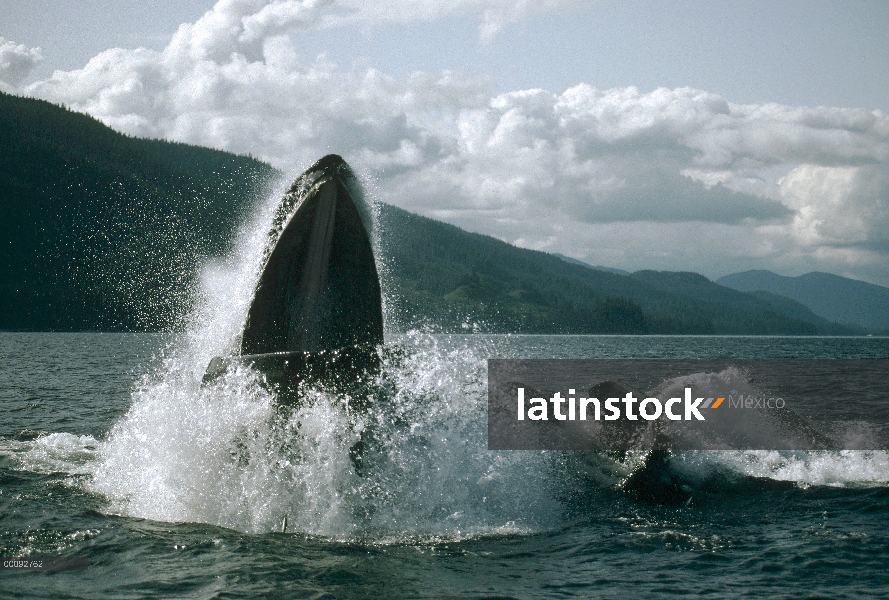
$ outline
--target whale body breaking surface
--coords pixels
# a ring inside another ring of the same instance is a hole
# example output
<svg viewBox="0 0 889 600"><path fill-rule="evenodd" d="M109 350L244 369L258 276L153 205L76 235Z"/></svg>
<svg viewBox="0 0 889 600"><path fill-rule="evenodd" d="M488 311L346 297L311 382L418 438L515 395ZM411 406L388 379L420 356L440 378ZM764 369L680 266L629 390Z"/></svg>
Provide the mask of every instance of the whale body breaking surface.
<svg viewBox="0 0 889 600"><path fill-rule="evenodd" d="M202 380L208 384L236 364L253 367L262 373L283 402L294 401L298 386L304 381L332 384L339 387L353 385L366 373L378 366L377 347L383 343L383 322L381 289L371 242L372 221L362 188L351 168L339 155L330 154L316 162L294 182L282 200L278 214L281 229L268 255L257 283L242 334L238 356L213 358Z"/></svg>

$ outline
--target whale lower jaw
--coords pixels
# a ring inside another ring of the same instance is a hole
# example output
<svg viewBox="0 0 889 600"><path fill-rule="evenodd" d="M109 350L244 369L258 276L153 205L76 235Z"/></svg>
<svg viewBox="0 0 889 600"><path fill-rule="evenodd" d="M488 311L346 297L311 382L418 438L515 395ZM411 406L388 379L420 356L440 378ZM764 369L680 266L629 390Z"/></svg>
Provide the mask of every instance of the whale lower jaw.
<svg viewBox="0 0 889 600"><path fill-rule="evenodd" d="M260 375L262 386L275 394L280 405L293 404L301 395L302 387L306 386L352 396L354 404L361 404L366 395L360 393L373 379L380 366L380 356L377 348L365 345L313 352L278 352L213 358L202 379L202 386L210 385L228 373L240 368L256 370Z"/></svg>

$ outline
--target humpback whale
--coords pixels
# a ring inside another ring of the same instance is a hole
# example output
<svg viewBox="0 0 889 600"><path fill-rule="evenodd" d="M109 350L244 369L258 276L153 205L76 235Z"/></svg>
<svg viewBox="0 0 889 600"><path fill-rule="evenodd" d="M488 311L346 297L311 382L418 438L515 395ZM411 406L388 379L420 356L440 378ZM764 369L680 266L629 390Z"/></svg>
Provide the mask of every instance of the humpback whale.
<svg viewBox="0 0 889 600"><path fill-rule="evenodd" d="M360 409L367 394L351 392L368 388L379 368L383 341L383 323L381 289L370 237L372 226L369 208L354 172L339 155L324 156L293 182L279 205L263 266L257 281L235 356L213 358L204 374L203 383L208 385L236 364L254 368L264 376L264 384L273 389L280 406L298 405L302 383L327 387L350 394ZM644 457L623 480L620 488L643 501L670 504L688 502L692 489L669 468L676 436L662 420L651 422L641 420L616 424L595 439L582 430L574 433L589 438L588 457L595 459L606 447L622 456L640 452ZM589 389L589 397L619 398L631 393L640 399L648 396L619 381L605 380ZM358 474L362 474L365 452L376 440L366 429L349 452ZM831 448L830 441L796 421L787 424L818 448Z"/></svg>
<svg viewBox="0 0 889 600"><path fill-rule="evenodd" d="M272 242L254 292L236 356L213 358L203 378L205 384L214 380L236 363L258 369L278 395L279 402L295 402L300 383L306 381L349 389L362 381L362 374L371 373L378 365L377 347L383 343L383 322L380 284L369 233L372 229L371 216L360 185L353 171L340 156L331 154L317 161L293 183L280 203L271 237Z"/></svg>

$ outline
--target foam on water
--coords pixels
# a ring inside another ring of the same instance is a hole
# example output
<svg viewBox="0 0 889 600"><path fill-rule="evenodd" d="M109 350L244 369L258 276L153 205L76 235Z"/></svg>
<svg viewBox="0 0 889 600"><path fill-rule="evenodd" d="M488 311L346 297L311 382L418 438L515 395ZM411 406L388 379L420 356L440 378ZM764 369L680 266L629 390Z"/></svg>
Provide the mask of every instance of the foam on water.
<svg viewBox="0 0 889 600"><path fill-rule="evenodd" d="M889 483L889 451L829 450L784 451L764 450L694 450L675 452L671 464L672 469L691 479L703 480L715 473L731 473L737 476L754 477L793 482L801 486L825 485L838 486L882 486ZM657 388L657 393L664 397L681 396L682 390L688 385L704 396L732 394L759 397L766 395L751 379L745 371L736 367L730 367L718 373L697 373L668 380ZM768 411L745 410L736 413L731 425L750 442L781 447L778 443L794 437L793 421L786 412L780 422ZM704 448L707 440L699 440Z"/></svg>
<svg viewBox="0 0 889 600"><path fill-rule="evenodd" d="M93 470L101 442L89 435L76 435L64 432L57 432L46 435L42 435L32 440L0 439L0 464L7 464L19 470L43 473L90 474Z"/></svg>
<svg viewBox="0 0 889 600"><path fill-rule="evenodd" d="M742 476L765 478L780 481L789 481L804 487L815 486L860 487L884 486L889 484L889 452L848 450L832 451L782 451L749 450L745 451L687 451L675 453L671 465L673 469L692 478L702 480L717 472L729 472Z"/></svg>

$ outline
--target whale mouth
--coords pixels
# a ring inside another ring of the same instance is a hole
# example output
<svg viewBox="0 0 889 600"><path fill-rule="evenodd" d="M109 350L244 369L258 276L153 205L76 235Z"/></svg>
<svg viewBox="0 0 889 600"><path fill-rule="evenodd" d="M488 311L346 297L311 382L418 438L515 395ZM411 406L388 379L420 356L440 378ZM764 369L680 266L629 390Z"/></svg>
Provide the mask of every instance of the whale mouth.
<svg viewBox="0 0 889 600"><path fill-rule="evenodd" d="M384 342L381 289L370 237L372 224L361 186L348 164L338 155L328 155L319 160L295 180L279 204L270 236L271 245L254 291L240 341L239 353L235 356L213 358L205 372L202 385L212 383L227 371L238 366L254 369L262 374L266 387L275 394L281 404L294 404L298 399L300 386L304 384L347 390L359 388L379 367L378 347Z"/></svg>
<svg viewBox="0 0 889 600"><path fill-rule="evenodd" d="M240 349L242 355L264 354L278 352L316 352L361 345L375 346L383 342L383 328L381 290L367 225L368 210L353 172L343 159L335 155L328 155L320 160L296 180L281 205L293 208L262 270L248 314Z"/></svg>

